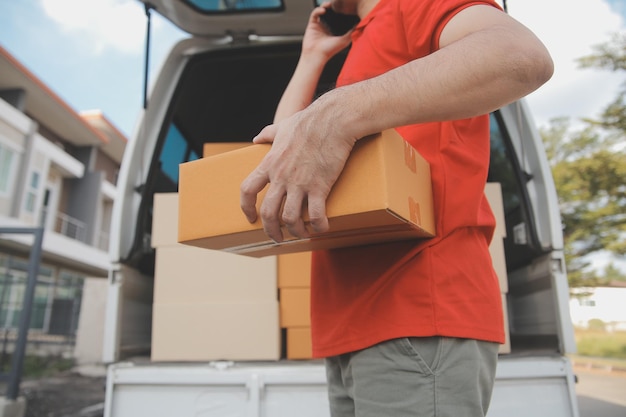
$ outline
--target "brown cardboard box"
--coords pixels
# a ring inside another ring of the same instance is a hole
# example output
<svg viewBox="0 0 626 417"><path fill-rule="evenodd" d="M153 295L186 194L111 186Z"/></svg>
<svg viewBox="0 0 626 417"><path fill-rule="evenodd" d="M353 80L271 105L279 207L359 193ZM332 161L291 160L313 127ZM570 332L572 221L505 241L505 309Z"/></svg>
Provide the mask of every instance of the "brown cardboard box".
<svg viewBox="0 0 626 417"><path fill-rule="evenodd" d="M181 164L179 188L179 242L204 248L225 250L257 257L276 254L308 251L317 249L359 245L394 240L432 237L435 232L429 164L392 129L378 135L360 140L355 147L343 171L327 199L327 213L331 227L328 233L314 235L309 239L295 239L287 235L285 243L277 244L265 236L260 219L251 225L240 210L240 184L261 161L271 145L253 145L237 150ZM260 192L259 203L265 193Z"/></svg>
<svg viewBox="0 0 626 417"><path fill-rule="evenodd" d="M278 303L274 301L256 302L162 304L153 304L153 322L151 360L156 361L262 360L280 360L280 329L278 325Z"/></svg>
<svg viewBox="0 0 626 417"><path fill-rule="evenodd" d="M496 182L490 182L485 184L485 194L491 207L496 219L496 226L494 235L497 235L502 237L506 237L506 228L501 184Z"/></svg>
<svg viewBox="0 0 626 417"><path fill-rule="evenodd" d="M153 199L153 214L152 225L151 246L154 248L165 246L181 246L178 242L178 227L177 218L178 220L179 202L178 193L155 193Z"/></svg>
<svg viewBox="0 0 626 417"><path fill-rule="evenodd" d="M496 225L493 237L489 248L494 268L499 279L501 292L505 293L508 292L508 283L504 245L503 239L506 237L506 228L502 193L500 183L487 183L485 187L485 193L496 219Z"/></svg>
<svg viewBox="0 0 626 417"><path fill-rule="evenodd" d="M298 253L286 254L276 256L278 275L277 279L279 288L297 288L310 287L311 257L311 252L302 252Z"/></svg>
<svg viewBox="0 0 626 417"><path fill-rule="evenodd" d="M251 140L250 142L225 142L203 143L203 157L208 157L219 154L242 148L248 146L252 144Z"/></svg>
<svg viewBox="0 0 626 417"><path fill-rule="evenodd" d="M309 327L311 323L310 320L310 288L284 288L280 290L280 328L301 327Z"/></svg>
<svg viewBox="0 0 626 417"><path fill-rule="evenodd" d="M504 317L505 343L499 346L499 353L502 354L510 353L511 351L510 332L509 328L508 315L508 307L507 294L505 293L501 293Z"/></svg>
<svg viewBox="0 0 626 417"><path fill-rule="evenodd" d="M489 249L491 256L494 269L498 277L501 292L505 293L508 292L508 276L506 267L505 252L503 238L496 235L494 235L491 243Z"/></svg>
<svg viewBox="0 0 626 417"><path fill-rule="evenodd" d="M311 331L310 327L294 327L286 329L286 359L312 359L312 344Z"/></svg>
<svg viewBox="0 0 626 417"><path fill-rule="evenodd" d="M259 258L243 257L225 252L209 250L183 245L178 246L160 247L156 249L154 292L154 303L185 303L277 301L276 278L276 261L273 257Z"/></svg>

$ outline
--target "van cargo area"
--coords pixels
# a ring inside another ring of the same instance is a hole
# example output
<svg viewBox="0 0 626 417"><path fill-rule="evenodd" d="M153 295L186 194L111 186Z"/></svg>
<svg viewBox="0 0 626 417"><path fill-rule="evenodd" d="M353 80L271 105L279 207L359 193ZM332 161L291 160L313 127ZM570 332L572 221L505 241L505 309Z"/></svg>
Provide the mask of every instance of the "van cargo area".
<svg viewBox="0 0 626 417"><path fill-rule="evenodd" d="M144 415L157 416L324 416L329 415L323 361L288 357L288 326L282 325L277 259L273 256L255 260L266 263L244 266L235 259L208 261L203 273L208 277L238 273L238 279L262 278L274 289L255 301L263 311L277 311L275 328L264 314L255 313L261 325L233 319L232 306L237 295L224 287L190 283L189 298L206 294L205 300L185 301L184 295L175 300L176 281L176 261L184 272L185 257L172 257L169 264L170 290L160 291L159 249L183 247L171 239L160 240L168 231L152 229L159 212L158 200L164 195L178 193L178 164L202 157L206 143L247 142L273 120L274 110L300 56L299 37L255 38L225 46L213 39L194 37L177 44L163 65L133 139L129 142L123 162L111 233L113 265L110 275L105 334L104 361L109 364L105 415L119 417ZM554 185L540 140L524 101L516 102L491 114L491 158L488 183L499 184L502 217L500 233L503 274L501 288L507 316L508 346L501 351L494 394L489 416L577 417L573 375L566 354L574 352L574 338L568 310L569 295L564 261L560 217ZM240 330L248 333L239 338L253 347L259 341L249 335L260 328L270 328L267 343L276 343L275 357L263 350L263 358L253 358L254 350L242 353L237 345L231 350L241 356L228 358L224 350L224 335ZM339 55L328 64L318 88L319 95L332 88L344 55ZM193 344L196 337L203 337L204 351L189 349L181 343ZM218 357L201 356L211 350L211 336L221 349ZM199 307L221 297L219 304L231 303L229 308ZM164 229L177 227L171 215L156 226ZM168 325L177 336L168 338L158 324ZM208 332L205 323L214 323L215 333ZM189 357L175 356L189 351Z"/></svg>

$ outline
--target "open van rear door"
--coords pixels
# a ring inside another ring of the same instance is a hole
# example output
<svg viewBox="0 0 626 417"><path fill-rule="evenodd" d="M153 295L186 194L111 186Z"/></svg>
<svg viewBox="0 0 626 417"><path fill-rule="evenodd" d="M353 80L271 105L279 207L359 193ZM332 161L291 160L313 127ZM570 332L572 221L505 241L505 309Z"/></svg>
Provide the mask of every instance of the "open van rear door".
<svg viewBox="0 0 626 417"><path fill-rule="evenodd" d="M302 35L313 6L312 0L139 0L147 5L172 22L182 30L195 36L206 37L212 37L232 33L245 33L263 36Z"/></svg>

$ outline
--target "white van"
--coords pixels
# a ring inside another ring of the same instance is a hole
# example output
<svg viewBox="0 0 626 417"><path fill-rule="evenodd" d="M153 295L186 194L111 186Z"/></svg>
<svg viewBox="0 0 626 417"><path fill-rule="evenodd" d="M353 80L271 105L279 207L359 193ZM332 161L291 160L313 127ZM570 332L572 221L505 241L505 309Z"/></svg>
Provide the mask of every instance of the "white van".
<svg viewBox="0 0 626 417"><path fill-rule="evenodd" d="M155 248L151 245L154 195L178 192L178 164L201 157L205 142L247 142L273 119L274 110L298 60L303 31L313 5L311 0L149 0L154 9L191 35L172 49L151 89L147 107L125 152L120 174L111 235L111 263L103 361L109 365L106 390L105 417L171 416L329 416L323 362L313 360L215 361L151 361L153 295L155 268ZM576 350L568 308L568 292L560 217L554 183L541 142L524 101L518 101L491 114L491 163L488 182L500 183L503 203L506 276L503 292L508 319L509 347L500 356L489 417L578 417L574 374L566 355ZM327 65L318 88L320 93L332 88L345 55L338 55ZM206 317L187 317L179 326L192 326Z"/></svg>

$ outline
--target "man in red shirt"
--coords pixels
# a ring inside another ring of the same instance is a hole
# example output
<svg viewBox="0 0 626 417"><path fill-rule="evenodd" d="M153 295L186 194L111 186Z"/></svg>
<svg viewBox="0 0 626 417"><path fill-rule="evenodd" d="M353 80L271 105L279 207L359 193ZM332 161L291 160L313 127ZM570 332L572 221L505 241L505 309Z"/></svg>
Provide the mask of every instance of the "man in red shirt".
<svg viewBox="0 0 626 417"><path fill-rule="evenodd" d="M494 383L498 346L504 339L500 292L488 249L495 221L483 192L489 163L489 112L526 95L547 81L554 70L547 50L529 30L505 14L493 0L333 0L313 10L305 34L300 60L278 107L274 124L263 129L253 142L274 144L267 156L241 186L242 209L250 221L257 220L256 196L269 182L270 186L259 211L267 235L279 243L282 239L281 222L293 236L306 237L309 233L302 218L302 207L306 205L312 231L321 233L328 228L324 202L358 139L393 127L430 162L437 233L436 238L317 252L313 253L311 315L314 356L326 358L332 416L485 416ZM317 83L326 62L351 42L352 46L337 81L337 88L313 100ZM360 23L347 35L332 37L318 20L327 8L361 17Z"/></svg>

